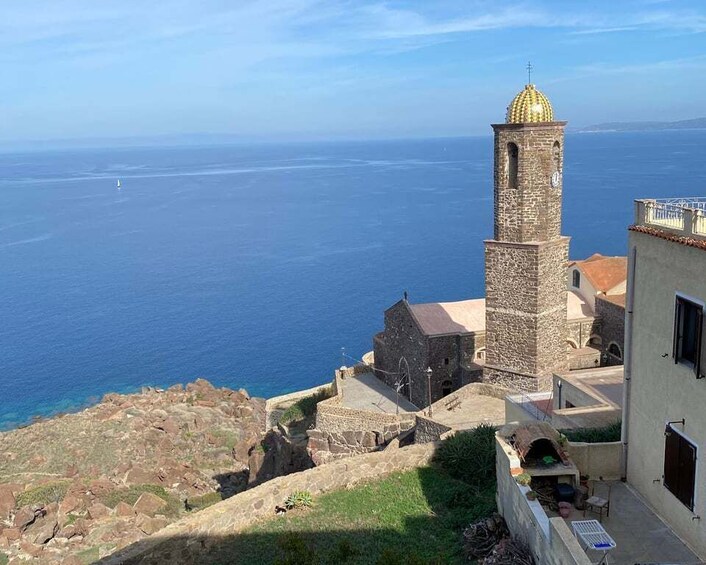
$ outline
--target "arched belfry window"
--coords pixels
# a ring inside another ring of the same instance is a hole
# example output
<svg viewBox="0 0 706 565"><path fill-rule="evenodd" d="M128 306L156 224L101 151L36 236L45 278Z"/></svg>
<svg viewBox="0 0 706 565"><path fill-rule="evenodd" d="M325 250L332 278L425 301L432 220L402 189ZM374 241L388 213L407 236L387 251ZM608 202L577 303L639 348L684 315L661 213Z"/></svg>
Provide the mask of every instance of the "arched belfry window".
<svg viewBox="0 0 706 565"><path fill-rule="evenodd" d="M514 143L508 143L507 148L507 157L508 179L508 186L511 188L517 188L518 168L518 146Z"/></svg>
<svg viewBox="0 0 706 565"><path fill-rule="evenodd" d="M560 143L556 140L553 145L553 149L554 171L561 171L561 156Z"/></svg>
<svg viewBox="0 0 706 565"><path fill-rule="evenodd" d="M581 284L581 277L580 272L577 268L573 271L572 280L573 278L572 283L573 287L578 288L580 288Z"/></svg>

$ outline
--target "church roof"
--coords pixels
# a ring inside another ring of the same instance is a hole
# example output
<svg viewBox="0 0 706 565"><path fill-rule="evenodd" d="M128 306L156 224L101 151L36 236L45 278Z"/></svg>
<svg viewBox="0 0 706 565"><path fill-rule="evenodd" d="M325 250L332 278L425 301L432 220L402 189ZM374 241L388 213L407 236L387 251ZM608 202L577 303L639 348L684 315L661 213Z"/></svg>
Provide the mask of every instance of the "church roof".
<svg viewBox="0 0 706 565"><path fill-rule="evenodd" d="M425 335L437 335L467 333L485 331L485 299L474 299L455 302L418 304L408 305L418 324Z"/></svg>
<svg viewBox="0 0 706 565"><path fill-rule="evenodd" d="M532 84L527 84L523 90L518 93L507 108L506 123L528 123L553 122L553 109L547 97Z"/></svg>
<svg viewBox="0 0 706 565"><path fill-rule="evenodd" d="M608 292L627 280L627 257L622 256L608 257L597 253L586 259L570 263L570 266L576 265L587 278L596 291L601 292Z"/></svg>
<svg viewBox="0 0 706 565"><path fill-rule="evenodd" d="M421 331L427 336L486 332L485 319L486 303L485 299L473 299L464 301L439 303L407 304ZM592 307L579 294L567 290L567 319L572 320L593 317L594 313Z"/></svg>

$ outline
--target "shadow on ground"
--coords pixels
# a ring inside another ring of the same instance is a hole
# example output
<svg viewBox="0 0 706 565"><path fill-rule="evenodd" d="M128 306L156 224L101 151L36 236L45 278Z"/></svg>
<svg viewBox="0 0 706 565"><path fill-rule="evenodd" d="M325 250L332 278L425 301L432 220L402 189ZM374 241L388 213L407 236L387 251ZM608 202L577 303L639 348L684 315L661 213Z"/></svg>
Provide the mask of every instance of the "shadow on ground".
<svg viewBox="0 0 706 565"><path fill-rule="evenodd" d="M131 565L170 564L283 564L294 565L351 563L356 564L405 565L463 563L462 530L471 522L490 513L494 507L494 489L482 491L449 477L444 471L434 467L426 467L403 473L393 474L377 482L320 496L314 508L291 511L280 518L272 508L272 518L261 521L239 534L154 539L147 551L136 557L128 557L131 547L97 562Z"/></svg>

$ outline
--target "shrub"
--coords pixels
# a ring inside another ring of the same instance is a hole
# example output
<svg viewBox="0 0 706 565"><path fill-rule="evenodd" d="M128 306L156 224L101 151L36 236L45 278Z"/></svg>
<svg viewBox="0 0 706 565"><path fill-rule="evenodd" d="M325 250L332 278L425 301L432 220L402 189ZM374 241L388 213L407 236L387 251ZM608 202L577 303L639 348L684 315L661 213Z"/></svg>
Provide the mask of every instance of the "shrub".
<svg viewBox="0 0 706 565"><path fill-rule="evenodd" d="M516 482L521 485L526 486L530 484L532 479L531 475L527 473L522 473L516 477Z"/></svg>
<svg viewBox="0 0 706 565"><path fill-rule="evenodd" d="M65 496L71 483L70 481L54 481L56 482L47 483L20 493L16 498L16 506L20 507L28 505L42 504L44 505L56 502L60 502Z"/></svg>
<svg viewBox="0 0 706 565"><path fill-rule="evenodd" d="M313 506L313 499L311 494L307 491L296 491L288 496L285 502L285 507L288 509L292 509L305 507L309 507Z"/></svg>
<svg viewBox="0 0 706 565"><path fill-rule="evenodd" d="M188 503L192 511L198 511L206 508L224 499L220 492L212 492L206 494L188 499Z"/></svg>
<svg viewBox="0 0 706 565"><path fill-rule="evenodd" d="M167 492L164 488L157 485L146 484L135 485L122 489L118 489L110 492L100 498L101 502L110 508L114 508L121 501L126 503L132 506L144 492L149 492L161 498L167 502L167 506L160 512L166 516L177 516L183 507L183 503L175 496Z"/></svg>
<svg viewBox="0 0 706 565"><path fill-rule="evenodd" d="M331 393L330 386L312 395L300 399L295 402L288 408L285 411L280 418L279 422L284 425L302 421L311 416L315 413L317 403L330 397Z"/></svg>
<svg viewBox="0 0 706 565"><path fill-rule="evenodd" d="M495 427L487 424L482 424L470 431L457 433L443 441L433 459L453 477L479 488L487 487L495 484Z"/></svg>
<svg viewBox="0 0 706 565"><path fill-rule="evenodd" d="M566 436L569 441L578 442L595 443L620 441L621 437L621 420L603 427L570 429L560 430L562 434Z"/></svg>

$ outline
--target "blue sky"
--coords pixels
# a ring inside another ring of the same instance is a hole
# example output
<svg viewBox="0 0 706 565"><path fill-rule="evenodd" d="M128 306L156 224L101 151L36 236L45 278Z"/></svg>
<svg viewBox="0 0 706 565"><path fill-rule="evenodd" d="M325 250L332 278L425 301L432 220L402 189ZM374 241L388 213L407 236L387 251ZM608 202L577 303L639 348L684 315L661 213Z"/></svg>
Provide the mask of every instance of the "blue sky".
<svg viewBox="0 0 706 565"><path fill-rule="evenodd" d="M669 120L706 116L703 101L706 90L706 0L521 1L431 0L412 1L317 0L159 0L2 0L0 7L0 142L46 139L224 133L259 139L289 139L467 135L489 133L490 122L502 121L507 103L526 81L525 63L534 62L533 82L552 100L557 118L581 126L604 121Z"/></svg>

